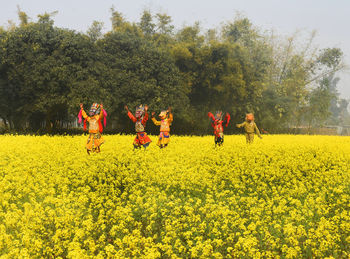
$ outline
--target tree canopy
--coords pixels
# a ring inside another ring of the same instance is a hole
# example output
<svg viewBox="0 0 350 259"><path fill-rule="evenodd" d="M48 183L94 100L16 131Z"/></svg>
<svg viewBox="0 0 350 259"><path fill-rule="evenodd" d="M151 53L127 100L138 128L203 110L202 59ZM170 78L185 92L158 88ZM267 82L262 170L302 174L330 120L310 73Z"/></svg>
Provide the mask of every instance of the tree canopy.
<svg viewBox="0 0 350 259"><path fill-rule="evenodd" d="M272 132L278 132L284 128L305 125L341 124L350 115L347 111L348 101L339 98L336 88L337 81L336 72L344 68L343 54L340 48L319 49L313 45L314 33L300 43L300 35L296 34L285 38L261 30L245 17L239 17L224 24L218 29L202 30L200 22L177 29L173 26L171 17L163 13L153 14L145 9L137 23L128 22L121 13L111 7L112 30L103 34L103 23L94 21L86 34L54 26L53 14L42 14L34 21L24 12L18 8L19 24L0 29L0 117L8 129L47 132L76 127L76 116L81 101L87 107L93 102L103 102L109 114L110 123L107 129L113 132L128 132L133 130L122 108L126 103L130 108L140 104L148 104L151 110L158 111L172 105L175 115L174 132L180 134L206 134L211 130L206 115L208 111L223 110L231 114L233 122L228 130L231 134L237 131L232 124L244 120L245 113L253 112L260 126Z"/></svg>

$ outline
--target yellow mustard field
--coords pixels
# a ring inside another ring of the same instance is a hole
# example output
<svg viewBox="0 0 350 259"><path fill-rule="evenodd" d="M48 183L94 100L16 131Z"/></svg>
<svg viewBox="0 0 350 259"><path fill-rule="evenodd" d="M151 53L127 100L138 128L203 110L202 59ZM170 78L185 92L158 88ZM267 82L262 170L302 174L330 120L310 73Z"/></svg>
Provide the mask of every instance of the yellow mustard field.
<svg viewBox="0 0 350 259"><path fill-rule="evenodd" d="M88 156L84 147L88 136L0 136L0 256L7 258L43 257L48 258L259 258L350 258L350 137L268 135L250 145L246 145L244 136L225 136L224 147L214 148L214 136L198 137L188 137L172 136L169 146L161 151L156 145L157 136L151 136L153 141L148 150L133 150L132 143L135 136L104 135L106 142L101 148L102 152Z"/></svg>

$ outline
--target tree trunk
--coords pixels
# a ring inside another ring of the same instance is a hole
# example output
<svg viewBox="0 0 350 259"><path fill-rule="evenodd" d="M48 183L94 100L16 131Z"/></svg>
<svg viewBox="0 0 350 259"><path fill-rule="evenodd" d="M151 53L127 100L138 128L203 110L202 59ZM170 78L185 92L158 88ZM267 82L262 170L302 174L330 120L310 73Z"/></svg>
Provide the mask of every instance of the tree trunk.
<svg viewBox="0 0 350 259"><path fill-rule="evenodd" d="M1 117L2 120L4 124L5 130L8 130L8 125L7 120L3 117Z"/></svg>
<svg viewBox="0 0 350 259"><path fill-rule="evenodd" d="M52 126L53 126L51 122L51 117L50 119L49 111L46 115L46 129L47 133L51 133L52 131Z"/></svg>

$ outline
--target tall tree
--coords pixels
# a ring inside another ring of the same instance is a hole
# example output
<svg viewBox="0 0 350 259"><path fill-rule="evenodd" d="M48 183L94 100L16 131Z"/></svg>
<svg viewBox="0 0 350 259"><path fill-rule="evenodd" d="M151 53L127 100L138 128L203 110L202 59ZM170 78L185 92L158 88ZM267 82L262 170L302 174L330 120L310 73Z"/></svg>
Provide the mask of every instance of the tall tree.
<svg viewBox="0 0 350 259"><path fill-rule="evenodd" d="M155 25L153 22L153 18L151 12L147 10L144 10L139 23L139 27L140 27L145 37L151 37L155 32L156 23Z"/></svg>
<svg viewBox="0 0 350 259"><path fill-rule="evenodd" d="M90 27L87 32L87 33L91 39L94 42L103 37L102 31L104 24L103 22L95 21L93 21L92 25Z"/></svg>
<svg viewBox="0 0 350 259"><path fill-rule="evenodd" d="M133 34L121 33L116 33L107 34L106 37L97 43L101 51L105 55L104 60L106 68L102 85L112 96L111 107L112 118L118 124L125 124L124 115L120 115L120 112L126 103L131 107L141 103L150 105L154 109L164 109L170 105L176 110L184 111L188 102L187 97L182 89L182 81L178 70L173 61L167 54L162 51L157 49L153 44L138 36Z"/></svg>
<svg viewBox="0 0 350 259"><path fill-rule="evenodd" d="M28 24L29 17L28 16L25 12L21 10L19 6L17 6L17 11L18 17L20 21L20 26L23 26Z"/></svg>
<svg viewBox="0 0 350 259"><path fill-rule="evenodd" d="M309 106L306 115L308 120L309 126L323 126L326 121L331 115L330 108L332 100L336 99L336 95L331 91L331 83L330 78L325 78L321 81L319 86L311 91L309 99Z"/></svg>

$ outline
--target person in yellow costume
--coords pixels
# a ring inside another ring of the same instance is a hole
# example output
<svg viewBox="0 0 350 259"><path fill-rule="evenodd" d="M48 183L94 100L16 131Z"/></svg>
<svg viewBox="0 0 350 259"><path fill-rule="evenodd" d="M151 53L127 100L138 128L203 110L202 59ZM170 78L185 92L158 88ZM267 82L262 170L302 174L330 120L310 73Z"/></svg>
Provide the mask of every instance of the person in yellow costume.
<svg viewBox="0 0 350 259"><path fill-rule="evenodd" d="M157 126L160 126L160 133L159 138L157 144L160 148L163 148L167 146L170 141L170 136L169 131L170 133L170 127L173 121L173 116L171 112L171 107L169 107L168 110L164 111L160 111L162 112L159 114L161 121L159 121L154 118L155 112L152 112L152 119L153 123Z"/></svg>
<svg viewBox="0 0 350 259"><path fill-rule="evenodd" d="M254 135L255 131L256 133L261 140L262 138L260 132L255 122L254 121L254 115L251 113L247 114L246 115L246 121L240 124L236 124L237 127L239 128L244 127L245 131L246 140L247 144L249 144L253 143L254 139Z"/></svg>
<svg viewBox="0 0 350 259"><path fill-rule="evenodd" d="M86 130L86 121L89 122L89 136L86 145L87 152L90 156L90 152L94 152L99 153L100 151L100 147L104 142L104 140L101 134L103 130L102 124L101 121L106 114L103 108L103 104L101 104L93 103L93 104L90 109L89 114L90 115L87 115L83 108L83 104L79 104L81 109L80 113L85 120L84 121L84 130Z"/></svg>

